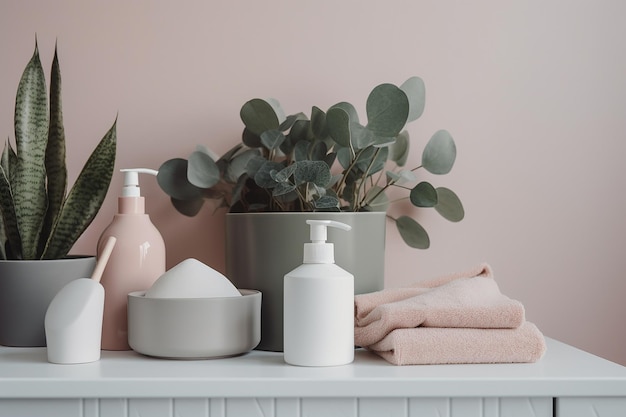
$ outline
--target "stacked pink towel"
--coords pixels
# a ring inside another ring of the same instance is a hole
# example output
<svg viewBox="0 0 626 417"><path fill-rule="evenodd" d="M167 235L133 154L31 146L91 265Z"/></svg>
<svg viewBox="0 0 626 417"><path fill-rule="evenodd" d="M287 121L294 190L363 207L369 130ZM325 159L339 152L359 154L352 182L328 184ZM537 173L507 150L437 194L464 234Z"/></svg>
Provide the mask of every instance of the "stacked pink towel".
<svg viewBox="0 0 626 417"><path fill-rule="evenodd" d="M500 292L489 265L482 264L469 270L418 283L410 288L389 289L355 296L355 344L372 350L390 362L399 365L457 363L498 363L533 362L539 359L545 351L545 342L542 334L533 324L525 321L524 307L520 302L507 297Z"/></svg>

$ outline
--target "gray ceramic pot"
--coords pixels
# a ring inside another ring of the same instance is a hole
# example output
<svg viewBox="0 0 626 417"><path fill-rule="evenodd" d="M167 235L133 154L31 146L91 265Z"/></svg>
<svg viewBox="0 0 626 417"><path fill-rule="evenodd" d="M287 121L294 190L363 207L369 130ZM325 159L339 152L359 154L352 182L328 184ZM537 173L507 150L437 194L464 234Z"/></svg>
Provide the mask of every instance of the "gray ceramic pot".
<svg viewBox="0 0 626 417"><path fill-rule="evenodd" d="M283 276L303 262L303 244L310 241L309 227L306 223L307 219L323 219L339 221L353 226L349 232L328 227L328 241L335 244L335 263L355 275L355 293L359 294L381 290L384 285L385 232L386 216L385 212L357 213L320 213L283 212L279 213L230 213L226 215L226 276L239 288L248 288L260 290L263 294L261 318L261 342L256 348L262 350L283 351Z"/></svg>
<svg viewBox="0 0 626 417"><path fill-rule="evenodd" d="M40 347L46 345L44 322L45 314L51 301L60 289L74 279L88 277L92 274L96 260L94 256L86 257L70 257L58 260L0 260L0 345L23 347Z"/></svg>

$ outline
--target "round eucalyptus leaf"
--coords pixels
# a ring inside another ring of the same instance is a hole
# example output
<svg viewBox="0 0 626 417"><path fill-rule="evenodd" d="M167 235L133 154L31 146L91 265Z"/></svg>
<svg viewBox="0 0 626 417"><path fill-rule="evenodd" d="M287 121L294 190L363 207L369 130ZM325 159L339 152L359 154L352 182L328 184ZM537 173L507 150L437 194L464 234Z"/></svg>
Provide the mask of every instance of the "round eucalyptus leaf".
<svg viewBox="0 0 626 417"><path fill-rule="evenodd" d="M336 197L327 195L326 195L314 200L314 204L316 209L324 209L339 208L339 201Z"/></svg>
<svg viewBox="0 0 626 417"><path fill-rule="evenodd" d="M290 130L289 135L294 143L295 142L306 140L313 140L313 135L312 131L310 127L311 123L309 120L304 119L300 119L295 121L291 129Z"/></svg>
<svg viewBox="0 0 626 417"><path fill-rule="evenodd" d="M260 138L262 143L267 149L272 150L276 149L282 144L285 139L284 134L280 130L276 129L271 129L261 133Z"/></svg>
<svg viewBox="0 0 626 417"><path fill-rule="evenodd" d="M348 114L350 122L355 123L359 123L359 117L357 112L355 108L351 103L347 102L340 102L330 107L327 113L331 110L336 108L344 111Z"/></svg>
<svg viewBox="0 0 626 417"><path fill-rule="evenodd" d="M417 177L413 171L409 170L401 170L397 172L388 171L386 172L388 183L392 182L396 185L401 185L409 182L413 182L417 180Z"/></svg>
<svg viewBox="0 0 626 417"><path fill-rule="evenodd" d="M406 244L412 248L421 249L428 249L430 245L429 237L425 229L413 219L407 216L401 216L395 220L398 231Z"/></svg>
<svg viewBox="0 0 626 417"><path fill-rule="evenodd" d="M344 109L337 107L332 107L326 115L326 122L328 129L330 135L336 143L343 147L349 147L351 142L351 137L350 118L348 113Z"/></svg>
<svg viewBox="0 0 626 417"><path fill-rule="evenodd" d="M368 192L368 198L372 198L367 203L367 205L371 211L380 211L378 212L386 211L389 205L389 200L387 196L382 187L378 186L373 186Z"/></svg>
<svg viewBox="0 0 626 417"><path fill-rule="evenodd" d="M324 161L328 151L326 143L320 140L313 142L310 148L310 159L316 161Z"/></svg>
<svg viewBox="0 0 626 417"><path fill-rule="evenodd" d="M225 177L229 182L233 183L237 182L240 177L246 173L246 168L249 161L253 158L260 156L258 151L255 149L249 149L234 157L227 166L225 173Z"/></svg>
<svg viewBox="0 0 626 417"><path fill-rule="evenodd" d="M437 204L438 200L438 194L436 189L429 183L424 181L417 184L410 192L410 200L413 205L417 207L433 207Z"/></svg>
<svg viewBox="0 0 626 417"><path fill-rule="evenodd" d="M390 84L381 84L373 89L367 99L366 105L366 109L368 121L367 127L379 136L386 137L396 137L406 124L409 112L409 102L407 96L401 89L394 85Z"/></svg>
<svg viewBox="0 0 626 417"><path fill-rule="evenodd" d="M431 173L441 175L449 173L453 166L456 158L456 146L452 137L448 131L444 130L438 130L431 138L425 147L422 156L422 166Z"/></svg>
<svg viewBox="0 0 626 417"><path fill-rule="evenodd" d="M323 139L328 136L328 132L326 118L326 113L317 107L313 105L311 113L311 129L316 138Z"/></svg>
<svg viewBox="0 0 626 417"><path fill-rule="evenodd" d="M297 142L294 148L294 161L304 161L309 159L309 153L308 155L310 142L306 141L301 141Z"/></svg>
<svg viewBox="0 0 626 417"><path fill-rule="evenodd" d="M164 162L159 168L157 176L157 181L162 190L171 197L180 200L190 200L197 199L202 197L202 190L190 183L187 177L187 173L188 161L181 158L175 158Z"/></svg>
<svg viewBox="0 0 626 417"><path fill-rule="evenodd" d="M425 86L423 80L420 78L415 76L410 78L403 83L400 88L407 95L409 102L409 113L407 123L418 119L423 113L425 105Z"/></svg>
<svg viewBox="0 0 626 417"><path fill-rule="evenodd" d="M274 187L272 191L272 195L276 197L284 195L289 193L295 190L296 186L293 184L286 182L280 182Z"/></svg>
<svg viewBox="0 0 626 417"><path fill-rule="evenodd" d="M279 118L271 104L264 100L256 98L245 103L240 110L240 117L247 129L248 129L253 133L260 136L265 130L278 129L280 123Z"/></svg>
<svg viewBox="0 0 626 417"><path fill-rule="evenodd" d="M438 203L435 205L435 209L441 216L450 221L455 222L461 221L465 215L463 206L457 195L450 189L443 187L438 187L436 190L438 199Z"/></svg>
<svg viewBox="0 0 626 417"><path fill-rule="evenodd" d="M279 129L279 130L284 131L283 132L288 130L294 125L296 121L301 120L307 120L307 118L305 114L301 112L298 113L293 115L291 115L287 116L285 120L280 124Z"/></svg>
<svg viewBox="0 0 626 417"><path fill-rule="evenodd" d="M367 172L368 176L370 176L378 172L384 168L388 158L389 152L389 148L377 148L370 146L361 152L357 160L356 167L363 173Z"/></svg>
<svg viewBox="0 0 626 417"><path fill-rule="evenodd" d="M351 141L352 145L355 150L364 149L376 143L377 137L376 133L372 130L368 128L357 123L351 123L350 127L352 136Z"/></svg>
<svg viewBox="0 0 626 417"><path fill-rule="evenodd" d="M196 151L198 152L202 152L206 154L214 161L216 161L220 159L219 155L218 155L209 148L206 146L202 144L198 144L197 146L196 144Z"/></svg>
<svg viewBox="0 0 626 417"><path fill-rule="evenodd" d="M279 123L281 123L281 124L286 120L286 116L284 111L278 100L274 98L267 98L265 101L271 106L275 113L278 119Z"/></svg>
<svg viewBox="0 0 626 417"><path fill-rule="evenodd" d="M201 198L188 200L180 200L173 198L171 198L172 205L178 212L186 216L191 217L195 216L199 212L202 207L204 203L204 199Z"/></svg>
<svg viewBox="0 0 626 417"><path fill-rule="evenodd" d="M259 155L258 156L254 156L249 159L245 167L245 171L249 178L254 178L259 169L267 162L267 159Z"/></svg>
<svg viewBox="0 0 626 417"><path fill-rule="evenodd" d="M326 188L330 181L331 177L330 169L326 163L322 161L300 161L295 163L296 167L294 177L296 185L310 182L320 187Z"/></svg>
<svg viewBox="0 0 626 417"><path fill-rule="evenodd" d="M350 165L353 157L353 153L351 149L348 147L342 147L337 150L337 159L339 163L343 169L347 169Z"/></svg>
<svg viewBox="0 0 626 417"><path fill-rule="evenodd" d="M199 188L211 188L220 181L220 171L217 165L208 154L200 151L194 151L189 157L188 161L187 176L190 183Z"/></svg>
<svg viewBox="0 0 626 417"><path fill-rule="evenodd" d="M283 164L277 162L271 161L266 161L258 170L253 178L258 186L264 188L271 188L276 187L277 183L272 177L272 171L279 171L284 168Z"/></svg>
<svg viewBox="0 0 626 417"><path fill-rule="evenodd" d="M263 146L260 136L254 133L250 130L248 128L244 128L242 135L242 142L247 146L251 148L258 148Z"/></svg>
<svg viewBox="0 0 626 417"><path fill-rule="evenodd" d="M396 138L396 140L390 147L390 159L396 163L396 165L401 167L405 165L409 154L409 133L405 130L400 133Z"/></svg>
<svg viewBox="0 0 626 417"><path fill-rule="evenodd" d="M296 169L296 164L292 164L288 166L279 171L275 174L271 174L272 178L277 182L286 182L294 173Z"/></svg>

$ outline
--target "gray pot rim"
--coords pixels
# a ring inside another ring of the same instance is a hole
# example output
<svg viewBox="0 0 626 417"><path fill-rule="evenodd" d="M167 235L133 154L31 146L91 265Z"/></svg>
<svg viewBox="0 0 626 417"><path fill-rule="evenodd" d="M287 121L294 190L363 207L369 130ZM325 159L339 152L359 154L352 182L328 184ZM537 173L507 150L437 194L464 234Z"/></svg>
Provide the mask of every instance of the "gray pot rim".
<svg viewBox="0 0 626 417"><path fill-rule="evenodd" d="M67 257L59 259L47 259L25 260L17 259L1 260L0 258L0 263L11 263L13 262L26 263L53 262L63 263L64 262L71 262L78 259L82 259L95 258L95 255L68 255Z"/></svg>

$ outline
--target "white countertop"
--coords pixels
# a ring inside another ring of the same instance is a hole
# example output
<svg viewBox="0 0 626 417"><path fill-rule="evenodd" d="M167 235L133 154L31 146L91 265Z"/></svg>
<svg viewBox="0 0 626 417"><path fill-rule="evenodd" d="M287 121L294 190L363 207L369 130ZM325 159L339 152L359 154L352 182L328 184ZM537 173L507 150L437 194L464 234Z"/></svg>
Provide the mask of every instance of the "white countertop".
<svg viewBox="0 0 626 417"><path fill-rule="evenodd" d="M179 361L150 358L131 351L123 352L103 351L101 361L77 365L59 365L47 363L46 348L18 348L0 347L0 398L103 398L280 397L405 397L522 396L526 397L587 396L626 396L626 368L554 340L547 339L547 352L541 360L531 364L393 366L370 352L359 350L354 363L345 366L322 368L295 367L285 364L281 353L255 351L233 358L193 361Z"/></svg>

